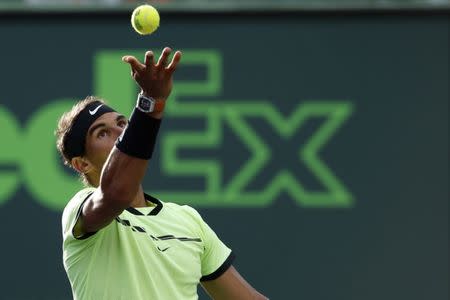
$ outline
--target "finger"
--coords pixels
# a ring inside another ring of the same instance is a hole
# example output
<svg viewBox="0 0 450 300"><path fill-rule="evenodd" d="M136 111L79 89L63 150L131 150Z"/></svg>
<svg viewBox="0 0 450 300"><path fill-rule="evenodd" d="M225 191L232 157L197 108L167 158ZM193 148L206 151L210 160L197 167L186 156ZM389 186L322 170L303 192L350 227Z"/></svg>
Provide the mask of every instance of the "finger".
<svg viewBox="0 0 450 300"><path fill-rule="evenodd" d="M147 51L145 54L145 60L144 62L147 67L148 68L152 68L154 64L154 55L152 51Z"/></svg>
<svg viewBox="0 0 450 300"><path fill-rule="evenodd" d="M176 52L173 57L171 62L167 68L167 72L168 71L170 75L175 71L177 67L179 62L180 62L182 55L181 51L176 51Z"/></svg>
<svg viewBox="0 0 450 300"><path fill-rule="evenodd" d="M161 69L167 65L168 58L172 50L168 47L165 47L159 59L157 64L157 68Z"/></svg>
<svg viewBox="0 0 450 300"><path fill-rule="evenodd" d="M131 68L135 71L140 72L144 70L145 69L145 65L144 65L137 60L134 56L124 56L123 58L122 56L122 61L126 62L126 63L130 64Z"/></svg>

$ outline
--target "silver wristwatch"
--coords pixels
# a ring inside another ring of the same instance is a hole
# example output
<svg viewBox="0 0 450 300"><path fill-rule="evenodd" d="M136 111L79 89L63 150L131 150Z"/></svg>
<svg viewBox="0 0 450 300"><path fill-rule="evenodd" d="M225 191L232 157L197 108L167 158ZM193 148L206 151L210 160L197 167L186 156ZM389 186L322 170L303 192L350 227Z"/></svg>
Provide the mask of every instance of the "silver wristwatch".
<svg viewBox="0 0 450 300"><path fill-rule="evenodd" d="M155 106L156 100L151 97L147 97L145 96L141 93L140 92L137 99L136 108L143 112L148 113L152 112L155 110Z"/></svg>

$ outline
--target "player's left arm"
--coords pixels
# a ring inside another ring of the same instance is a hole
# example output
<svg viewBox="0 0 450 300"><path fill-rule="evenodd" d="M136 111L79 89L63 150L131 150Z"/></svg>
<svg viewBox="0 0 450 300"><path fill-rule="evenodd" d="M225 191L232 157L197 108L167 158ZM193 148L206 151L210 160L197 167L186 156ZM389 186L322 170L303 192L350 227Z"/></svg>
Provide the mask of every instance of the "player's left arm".
<svg viewBox="0 0 450 300"><path fill-rule="evenodd" d="M269 299L254 289L238 272L232 265L222 275L217 278L213 280L206 281L202 281L201 283L203 287L212 299L217 300L265 300Z"/></svg>

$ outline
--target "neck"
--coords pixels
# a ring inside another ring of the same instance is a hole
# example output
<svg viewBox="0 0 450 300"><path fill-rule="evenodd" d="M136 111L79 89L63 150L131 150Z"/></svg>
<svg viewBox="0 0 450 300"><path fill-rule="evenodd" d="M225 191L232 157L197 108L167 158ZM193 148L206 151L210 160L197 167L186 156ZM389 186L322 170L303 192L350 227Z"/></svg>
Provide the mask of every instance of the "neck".
<svg viewBox="0 0 450 300"><path fill-rule="evenodd" d="M147 201L145 200L144 193L142 187L143 186L139 186L138 192L137 193L130 205L132 207L147 207Z"/></svg>

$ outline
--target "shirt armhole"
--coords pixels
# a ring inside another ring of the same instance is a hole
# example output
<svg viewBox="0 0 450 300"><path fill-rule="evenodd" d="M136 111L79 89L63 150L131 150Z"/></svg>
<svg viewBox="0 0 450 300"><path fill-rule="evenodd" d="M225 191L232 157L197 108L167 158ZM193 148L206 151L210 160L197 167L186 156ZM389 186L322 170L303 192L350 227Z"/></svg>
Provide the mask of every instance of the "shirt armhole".
<svg viewBox="0 0 450 300"><path fill-rule="evenodd" d="M218 278L229 269L233 262L235 258L235 255L232 251L224 262L217 270L212 273L208 275L206 275L200 278L200 281L207 281L214 280Z"/></svg>
<svg viewBox="0 0 450 300"><path fill-rule="evenodd" d="M75 227L78 222L81 215L81 213L85 203L93 193L94 192L90 192L82 202L79 207L77 212L76 217L72 226L71 231L71 235L77 240L83 240L88 238L96 233L98 231L86 233L80 236L75 236L74 231Z"/></svg>

